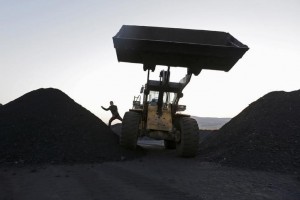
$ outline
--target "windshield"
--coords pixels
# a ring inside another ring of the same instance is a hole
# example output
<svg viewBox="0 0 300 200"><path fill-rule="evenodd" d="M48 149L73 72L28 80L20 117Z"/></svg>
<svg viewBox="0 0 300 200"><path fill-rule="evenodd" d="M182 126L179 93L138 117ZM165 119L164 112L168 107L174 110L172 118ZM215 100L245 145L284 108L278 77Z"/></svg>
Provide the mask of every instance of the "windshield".
<svg viewBox="0 0 300 200"><path fill-rule="evenodd" d="M158 102L159 92L157 91L150 91L149 96L148 94L148 99L147 99L149 103L156 103ZM175 93L165 92L163 96L163 103L164 103L168 104L173 102L174 94Z"/></svg>

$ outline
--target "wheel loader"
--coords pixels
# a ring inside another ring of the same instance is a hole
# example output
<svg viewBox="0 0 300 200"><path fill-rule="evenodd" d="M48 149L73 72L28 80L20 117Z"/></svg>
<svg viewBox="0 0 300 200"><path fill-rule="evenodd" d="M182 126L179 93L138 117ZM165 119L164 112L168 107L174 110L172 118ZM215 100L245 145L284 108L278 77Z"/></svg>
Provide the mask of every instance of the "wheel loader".
<svg viewBox="0 0 300 200"><path fill-rule="evenodd" d="M193 157L197 154L199 143L199 129L196 120L187 115L180 113L186 109L186 105L180 105L179 101L183 96L183 90L191 80L192 75L198 76L203 69L214 70L219 70L228 72L245 53L250 48L240 42L228 33L215 31L183 29L173 28L141 26L127 25L123 25L119 31L113 38L114 45L119 62L127 62L131 63L142 64L144 71L147 71L147 78L145 86L141 88L141 95L133 98L133 107L126 112L123 118L120 140L120 145L129 149L135 149L137 145L138 136L147 136L155 139L164 140L165 149L176 149L178 156L185 157ZM174 67L182 67L186 68L186 75L178 82L170 82L171 70ZM155 71L156 66L165 66L166 70L162 70L156 80L150 80L150 73Z"/></svg>

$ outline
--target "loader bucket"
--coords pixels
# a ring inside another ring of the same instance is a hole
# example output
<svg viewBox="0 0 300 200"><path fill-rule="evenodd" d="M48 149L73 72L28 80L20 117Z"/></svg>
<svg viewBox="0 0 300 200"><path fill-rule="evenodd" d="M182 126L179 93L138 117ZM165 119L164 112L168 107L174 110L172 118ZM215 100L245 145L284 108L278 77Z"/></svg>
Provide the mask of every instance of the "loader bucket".
<svg viewBox="0 0 300 200"><path fill-rule="evenodd" d="M196 30L172 28L154 27L141 26L123 25L117 34L113 38L114 46L116 50L118 61L122 62L139 63L144 64L144 70L151 69L157 65L161 65L177 67L185 67L190 69L196 75L203 69L229 71L244 54L249 48L240 42L228 33L224 32L201 30Z"/></svg>

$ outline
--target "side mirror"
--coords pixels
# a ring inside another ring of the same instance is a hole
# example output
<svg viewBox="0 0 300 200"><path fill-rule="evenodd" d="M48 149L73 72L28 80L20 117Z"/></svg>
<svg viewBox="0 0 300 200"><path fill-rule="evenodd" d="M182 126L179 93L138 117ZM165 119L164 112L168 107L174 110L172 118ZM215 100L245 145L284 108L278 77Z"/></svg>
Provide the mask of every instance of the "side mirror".
<svg viewBox="0 0 300 200"><path fill-rule="evenodd" d="M144 86L142 86L140 92L141 95L144 91Z"/></svg>

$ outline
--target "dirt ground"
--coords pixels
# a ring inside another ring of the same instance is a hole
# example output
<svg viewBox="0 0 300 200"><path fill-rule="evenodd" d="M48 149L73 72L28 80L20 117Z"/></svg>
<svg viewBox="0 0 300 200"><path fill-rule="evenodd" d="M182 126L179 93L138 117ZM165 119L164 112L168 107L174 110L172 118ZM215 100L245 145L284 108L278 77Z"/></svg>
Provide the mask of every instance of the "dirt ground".
<svg viewBox="0 0 300 200"><path fill-rule="evenodd" d="M34 199L47 200L57 199L68 200L80 200L84 199L88 200L109 199L113 200L126 199L130 200L139 199L147 200L168 199L176 200L201 199L205 200L222 199L230 199L249 200L247 199L298 200L300 197L300 182L294 174L281 174L273 172L254 171L221 166L213 163L205 162L200 161L197 157L192 159L185 159L177 157L175 150L165 150L161 141L142 140L138 143L146 150L147 155L141 158L130 161L125 159L123 162L108 162L100 164L52 165L41 165L11 168L0 166L0 200L30 200Z"/></svg>

